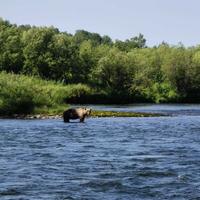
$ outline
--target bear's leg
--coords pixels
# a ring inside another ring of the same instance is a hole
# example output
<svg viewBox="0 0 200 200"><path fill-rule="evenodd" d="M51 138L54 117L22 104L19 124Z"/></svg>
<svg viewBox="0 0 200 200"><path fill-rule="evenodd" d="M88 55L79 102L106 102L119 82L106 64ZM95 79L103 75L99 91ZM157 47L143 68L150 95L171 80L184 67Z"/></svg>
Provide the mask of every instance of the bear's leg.
<svg viewBox="0 0 200 200"><path fill-rule="evenodd" d="M80 122L82 122L83 124L85 117L81 117L83 118L80 118Z"/></svg>
<svg viewBox="0 0 200 200"><path fill-rule="evenodd" d="M69 122L69 118L64 118L64 122Z"/></svg>

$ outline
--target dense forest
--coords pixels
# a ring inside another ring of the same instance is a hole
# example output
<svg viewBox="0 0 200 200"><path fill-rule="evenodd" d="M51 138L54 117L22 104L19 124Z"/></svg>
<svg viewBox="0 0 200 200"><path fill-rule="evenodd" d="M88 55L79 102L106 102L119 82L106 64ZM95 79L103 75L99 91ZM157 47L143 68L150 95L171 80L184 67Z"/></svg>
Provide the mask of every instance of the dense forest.
<svg viewBox="0 0 200 200"><path fill-rule="evenodd" d="M92 92L91 97L82 98L82 102L103 103L154 102L200 102L200 46L190 47L185 47L181 44L174 46L169 45L163 41L159 46L152 47L147 47L146 40L142 34L124 41L118 40L114 41L108 36L102 36L97 33L93 33L83 30L77 30L75 34L70 34L66 32L60 32L57 28L51 27L38 27L27 25L22 25L18 26L0 18L0 70L4 75L9 73L29 76L51 81L64 85L77 84L82 84L90 88ZM79 102L76 98L70 100L72 101ZM0 82L0 87L5 87Z"/></svg>

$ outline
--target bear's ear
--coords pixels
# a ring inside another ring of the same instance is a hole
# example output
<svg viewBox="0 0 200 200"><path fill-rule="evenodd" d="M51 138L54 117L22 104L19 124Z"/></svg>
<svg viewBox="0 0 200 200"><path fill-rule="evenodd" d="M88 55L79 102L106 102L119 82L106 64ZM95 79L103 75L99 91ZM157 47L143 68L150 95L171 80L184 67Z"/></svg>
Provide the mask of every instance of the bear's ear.
<svg viewBox="0 0 200 200"><path fill-rule="evenodd" d="M92 109L90 108L88 108L89 115L90 114L91 114Z"/></svg>

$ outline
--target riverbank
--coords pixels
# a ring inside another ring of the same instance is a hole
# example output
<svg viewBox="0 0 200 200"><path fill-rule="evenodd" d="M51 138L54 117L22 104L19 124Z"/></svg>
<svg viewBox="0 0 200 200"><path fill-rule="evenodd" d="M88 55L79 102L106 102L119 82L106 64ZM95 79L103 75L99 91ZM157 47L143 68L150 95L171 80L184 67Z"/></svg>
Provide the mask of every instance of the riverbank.
<svg viewBox="0 0 200 200"><path fill-rule="evenodd" d="M91 116L94 117L156 117L163 116L162 114L156 113L152 113L136 112L130 112L114 111L109 111L97 110L93 110Z"/></svg>
<svg viewBox="0 0 200 200"><path fill-rule="evenodd" d="M129 112L109 111L97 110L93 110L90 117L126 117L156 117L163 116L163 114L157 113L153 113L135 112ZM27 115L23 114L19 114L0 116L0 119L61 119L62 117L62 113L52 114L45 113L42 113L38 114L29 114Z"/></svg>

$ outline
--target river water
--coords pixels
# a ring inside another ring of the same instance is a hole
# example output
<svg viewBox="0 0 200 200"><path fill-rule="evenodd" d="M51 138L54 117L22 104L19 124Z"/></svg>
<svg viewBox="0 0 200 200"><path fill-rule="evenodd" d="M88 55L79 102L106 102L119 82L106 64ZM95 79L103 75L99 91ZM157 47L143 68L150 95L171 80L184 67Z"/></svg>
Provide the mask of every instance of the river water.
<svg viewBox="0 0 200 200"><path fill-rule="evenodd" d="M168 114L170 116L142 118L89 118L83 123L63 123L61 119L43 120L10 120L6 119L0 120L0 200L71 200L75 199L80 200L100 200L104 199L113 200L130 200L134 199L139 200L157 200L161 199L180 200L196 200L200 199L200 105L141 105L115 106L90 106L94 109L153 112Z"/></svg>

